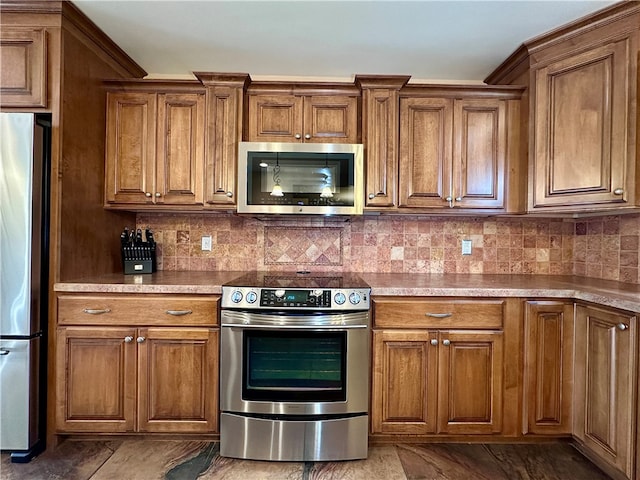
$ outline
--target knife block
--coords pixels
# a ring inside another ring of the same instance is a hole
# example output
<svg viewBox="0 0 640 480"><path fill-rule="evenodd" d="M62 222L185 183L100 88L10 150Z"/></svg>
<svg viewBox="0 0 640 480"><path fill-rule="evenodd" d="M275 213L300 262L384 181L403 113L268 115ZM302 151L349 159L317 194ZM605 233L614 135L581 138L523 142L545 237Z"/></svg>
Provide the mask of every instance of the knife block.
<svg viewBox="0 0 640 480"><path fill-rule="evenodd" d="M124 274L149 274L156 271L156 252L155 243L142 242L136 245L130 245L122 246L121 251Z"/></svg>

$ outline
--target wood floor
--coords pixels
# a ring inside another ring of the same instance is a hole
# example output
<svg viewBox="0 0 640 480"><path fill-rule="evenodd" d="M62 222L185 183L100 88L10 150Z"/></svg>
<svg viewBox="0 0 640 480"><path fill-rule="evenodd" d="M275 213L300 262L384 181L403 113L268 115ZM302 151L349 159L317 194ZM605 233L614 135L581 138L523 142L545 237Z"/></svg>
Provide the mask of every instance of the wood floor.
<svg viewBox="0 0 640 480"><path fill-rule="evenodd" d="M237 480L480 480L608 480L609 478L567 443L505 445L501 444L436 444L371 446L367 460L340 462L266 462L231 459L218 456L219 444L214 442L156 440L126 440L92 441L67 440L54 451L48 451L27 464L12 464L8 455L3 454L0 466L0 480L209 480L214 479Z"/></svg>

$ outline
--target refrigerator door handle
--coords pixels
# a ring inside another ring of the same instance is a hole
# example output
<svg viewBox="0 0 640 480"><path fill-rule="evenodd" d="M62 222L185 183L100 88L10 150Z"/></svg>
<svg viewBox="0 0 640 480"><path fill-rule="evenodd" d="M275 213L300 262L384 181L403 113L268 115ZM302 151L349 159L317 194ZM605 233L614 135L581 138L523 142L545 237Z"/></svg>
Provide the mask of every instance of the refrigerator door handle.
<svg viewBox="0 0 640 480"><path fill-rule="evenodd" d="M9 355L10 351L11 350L4 349L0 349L0 356L2 356Z"/></svg>

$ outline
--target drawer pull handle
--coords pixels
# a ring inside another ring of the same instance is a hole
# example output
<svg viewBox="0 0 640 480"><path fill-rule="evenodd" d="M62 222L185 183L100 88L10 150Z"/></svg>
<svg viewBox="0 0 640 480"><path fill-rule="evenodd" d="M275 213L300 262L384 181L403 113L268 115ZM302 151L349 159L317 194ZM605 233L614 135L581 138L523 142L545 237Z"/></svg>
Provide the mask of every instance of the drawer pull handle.
<svg viewBox="0 0 640 480"><path fill-rule="evenodd" d="M166 313L170 315L177 316L182 316L187 315L192 313L192 310L167 310Z"/></svg>
<svg viewBox="0 0 640 480"><path fill-rule="evenodd" d="M435 318L447 318L452 316L452 313L432 313L429 312L425 313L425 316Z"/></svg>
<svg viewBox="0 0 640 480"><path fill-rule="evenodd" d="M94 315L98 315L108 313L112 312L111 311L111 310L107 308L108 309L88 309L86 308L82 310L84 313Z"/></svg>

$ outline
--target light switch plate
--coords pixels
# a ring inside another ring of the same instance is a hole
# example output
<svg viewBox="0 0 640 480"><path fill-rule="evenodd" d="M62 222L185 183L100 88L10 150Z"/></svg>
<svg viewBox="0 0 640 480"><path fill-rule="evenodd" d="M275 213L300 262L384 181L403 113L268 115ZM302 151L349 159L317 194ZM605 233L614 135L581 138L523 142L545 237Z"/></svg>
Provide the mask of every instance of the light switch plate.
<svg viewBox="0 0 640 480"><path fill-rule="evenodd" d="M462 242L462 255L471 255L472 253L472 241L469 239L463 239Z"/></svg>
<svg viewBox="0 0 640 480"><path fill-rule="evenodd" d="M201 250L204 251L211 251L212 249L212 237L210 236L202 236L201 239Z"/></svg>

